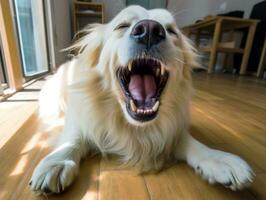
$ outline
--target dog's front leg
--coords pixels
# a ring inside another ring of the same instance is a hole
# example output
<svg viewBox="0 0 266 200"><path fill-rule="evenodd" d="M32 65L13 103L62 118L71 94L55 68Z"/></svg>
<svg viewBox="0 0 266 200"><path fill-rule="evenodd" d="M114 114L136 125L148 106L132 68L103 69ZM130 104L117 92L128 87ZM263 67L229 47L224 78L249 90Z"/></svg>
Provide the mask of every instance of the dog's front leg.
<svg viewBox="0 0 266 200"><path fill-rule="evenodd" d="M85 156L87 151L86 146L78 136L79 135L72 136L67 139L52 152L45 157L38 165L35 169L32 176L30 183L31 190L32 190L37 194L43 194L60 193L73 182L78 173L79 168L79 164L82 157ZM62 137L66 137L68 135L65 133L63 133Z"/></svg>
<svg viewBox="0 0 266 200"><path fill-rule="evenodd" d="M214 183L217 182L222 184L227 187L229 187L233 190L240 189L248 185L252 182L254 173L246 162L239 157L230 153L225 152L209 148L196 140L191 136L187 132L181 136L179 144L177 151L177 158L185 161L199 174L206 180L210 183Z"/></svg>

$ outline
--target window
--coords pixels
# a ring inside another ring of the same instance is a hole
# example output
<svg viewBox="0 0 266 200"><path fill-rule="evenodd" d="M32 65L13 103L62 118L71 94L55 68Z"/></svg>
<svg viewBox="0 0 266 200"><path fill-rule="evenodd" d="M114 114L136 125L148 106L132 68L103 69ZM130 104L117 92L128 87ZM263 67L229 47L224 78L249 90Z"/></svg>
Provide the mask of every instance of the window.
<svg viewBox="0 0 266 200"><path fill-rule="evenodd" d="M2 48L2 44L0 40L0 95L4 94L3 93L3 90L7 88L7 80L4 60Z"/></svg>
<svg viewBox="0 0 266 200"><path fill-rule="evenodd" d="M4 66L4 62L2 50L0 47L0 83L2 84L6 84L7 83L5 70Z"/></svg>
<svg viewBox="0 0 266 200"><path fill-rule="evenodd" d="M31 77L42 74L49 71L48 63L48 58L45 22L43 1L39 0L13 0L14 6L17 29L19 41L20 51L23 69L24 75L26 77Z"/></svg>

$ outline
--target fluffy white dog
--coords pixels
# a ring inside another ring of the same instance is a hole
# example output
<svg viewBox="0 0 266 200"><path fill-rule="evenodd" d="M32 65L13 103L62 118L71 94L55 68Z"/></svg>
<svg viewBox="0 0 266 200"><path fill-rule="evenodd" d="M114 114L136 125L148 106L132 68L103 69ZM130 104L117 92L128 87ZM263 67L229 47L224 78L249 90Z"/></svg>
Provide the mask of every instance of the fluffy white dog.
<svg viewBox="0 0 266 200"><path fill-rule="evenodd" d="M71 184L78 174L81 159L91 153L111 154L119 157L123 164L133 166L141 172L147 172L161 169L168 162L172 162L176 160L184 160L200 175L211 183L218 182L234 190L243 188L252 182L253 172L246 162L237 156L207 147L190 136L188 132L189 118L189 107L192 89L191 76L191 66L197 65L195 52L187 39L176 26L174 18L167 10L159 9L147 10L139 6L130 6L119 13L110 23L93 25L86 29L86 35L70 48L80 52L73 60L61 66L57 73L47 83L41 93L40 102L40 112L45 115L47 111L56 113L63 110L65 114L65 125L63 133L60 137L60 143L58 147L41 161L34 171L30 184L32 190L41 194L60 193Z"/></svg>

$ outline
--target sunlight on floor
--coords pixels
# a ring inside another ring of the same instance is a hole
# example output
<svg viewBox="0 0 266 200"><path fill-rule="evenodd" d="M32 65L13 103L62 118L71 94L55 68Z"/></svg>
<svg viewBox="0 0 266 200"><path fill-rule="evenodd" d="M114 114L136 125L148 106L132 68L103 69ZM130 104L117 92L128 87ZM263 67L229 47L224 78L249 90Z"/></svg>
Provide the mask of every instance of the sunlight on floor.
<svg viewBox="0 0 266 200"><path fill-rule="evenodd" d="M6 197L7 192L5 191L1 191L0 195L0 199L4 199L5 195Z"/></svg>
<svg viewBox="0 0 266 200"><path fill-rule="evenodd" d="M42 133L35 133L32 138L28 141L20 153L23 154L30 151L31 150L35 147L40 138L40 134Z"/></svg>
<svg viewBox="0 0 266 200"><path fill-rule="evenodd" d="M13 176L18 175L24 172L25 170L26 165L28 160L28 154L26 155L21 156L21 157L13 170L10 174L10 176Z"/></svg>
<svg viewBox="0 0 266 200"><path fill-rule="evenodd" d="M19 103L19 102L15 104L10 102L11 103L7 102L1 102L0 105L0 112L7 112L9 110L15 108L13 107L17 107L23 104L24 103Z"/></svg>
<svg viewBox="0 0 266 200"><path fill-rule="evenodd" d="M87 191L87 192L82 198L82 200L93 200L97 199L97 193L93 191Z"/></svg>

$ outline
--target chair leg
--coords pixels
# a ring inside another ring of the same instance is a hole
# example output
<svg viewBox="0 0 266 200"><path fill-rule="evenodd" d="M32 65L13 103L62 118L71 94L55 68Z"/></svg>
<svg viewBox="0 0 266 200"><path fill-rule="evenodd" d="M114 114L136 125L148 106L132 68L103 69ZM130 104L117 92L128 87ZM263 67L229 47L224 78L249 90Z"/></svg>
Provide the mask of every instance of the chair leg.
<svg viewBox="0 0 266 200"><path fill-rule="evenodd" d="M244 50L244 55L243 53L242 61L240 69L240 74L244 75L245 73L246 75L246 70L250 54L251 49L253 42L255 32L257 24L258 23L252 23L254 24L250 25L247 38Z"/></svg>
<svg viewBox="0 0 266 200"><path fill-rule="evenodd" d="M257 73L257 77L261 78L261 76L262 78L264 73L266 62L266 36L265 38L263 48L261 53L260 60Z"/></svg>

